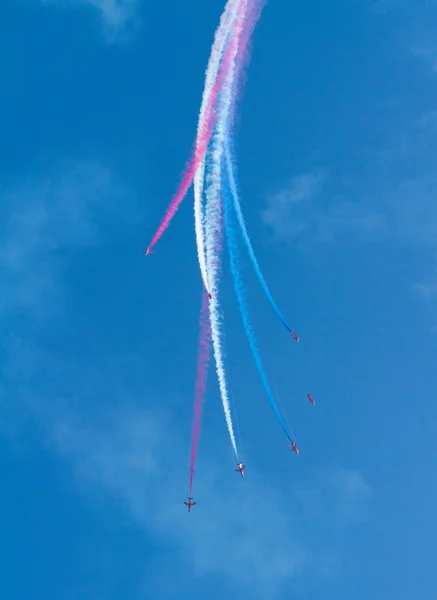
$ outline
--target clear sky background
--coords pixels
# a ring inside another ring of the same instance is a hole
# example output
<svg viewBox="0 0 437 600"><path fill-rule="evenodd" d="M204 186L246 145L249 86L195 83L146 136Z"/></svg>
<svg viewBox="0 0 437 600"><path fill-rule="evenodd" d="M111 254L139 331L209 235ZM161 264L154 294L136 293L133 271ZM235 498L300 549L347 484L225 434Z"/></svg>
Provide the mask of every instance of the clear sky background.
<svg viewBox="0 0 437 600"><path fill-rule="evenodd" d="M223 0L0 0L0 14L1 336L0 501L1 597L19 600L255 599L338 600L433 600L437 584L436 468L437 300L437 2L421 0L269 0L255 33L252 58L237 126L237 151L242 202L258 257L281 309L302 340L296 345L274 317L245 261L245 276L254 325L269 376L296 434L301 454L292 455L261 388L244 336L228 271L223 276L226 341L231 385L247 469L244 481L236 473L214 376L210 378L194 491L198 504L189 516L182 502L187 491L193 395L201 288L193 232L192 193L150 258L143 254L176 187L193 143L207 60ZM311 391L317 403L312 408L305 397Z"/></svg>

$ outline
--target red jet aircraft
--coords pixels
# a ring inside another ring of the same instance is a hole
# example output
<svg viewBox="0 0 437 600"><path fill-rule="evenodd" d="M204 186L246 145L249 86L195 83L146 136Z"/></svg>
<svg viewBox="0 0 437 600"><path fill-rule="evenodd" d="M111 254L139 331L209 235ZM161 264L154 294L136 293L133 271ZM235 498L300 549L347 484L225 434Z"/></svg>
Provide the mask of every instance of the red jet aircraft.
<svg viewBox="0 0 437 600"><path fill-rule="evenodd" d="M150 248L147 248L147 250L143 251L146 256L150 254L151 254L151 252Z"/></svg>
<svg viewBox="0 0 437 600"><path fill-rule="evenodd" d="M299 338L295 332L292 332L292 337L298 342L299 342Z"/></svg>
<svg viewBox="0 0 437 600"><path fill-rule="evenodd" d="M311 394L307 394L308 399L312 405L315 405L315 402Z"/></svg>
<svg viewBox="0 0 437 600"><path fill-rule="evenodd" d="M294 442L291 442L291 445L292 451L296 453L296 455L299 455L299 451L297 447L296 442L292 441Z"/></svg>
<svg viewBox="0 0 437 600"><path fill-rule="evenodd" d="M197 502L192 502L193 498L191 497L187 497L188 501L183 503L188 507L188 512L190 512L192 507L197 504L195 503Z"/></svg>
<svg viewBox="0 0 437 600"><path fill-rule="evenodd" d="M238 468L235 471L240 473L241 477L244 477L244 473L245 465L242 465L244 464L240 462L236 464Z"/></svg>

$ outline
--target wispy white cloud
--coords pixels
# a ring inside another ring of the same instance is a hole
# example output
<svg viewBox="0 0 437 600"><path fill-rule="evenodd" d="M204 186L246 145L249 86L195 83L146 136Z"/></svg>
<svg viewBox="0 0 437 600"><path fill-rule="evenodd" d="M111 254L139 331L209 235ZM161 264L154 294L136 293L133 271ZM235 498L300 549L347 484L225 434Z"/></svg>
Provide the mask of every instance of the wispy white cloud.
<svg viewBox="0 0 437 600"><path fill-rule="evenodd" d="M197 505L189 516L182 502L187 488L189 454L188 439L182 439L171 414L155 408L158 403L148 401L149 408L139 408L132 385L124 383L127 368L118 369L117 360L111 357L110 365L100 364L97 374L91 366L66 364L61 359L20 343L11 356L5 379L6 391L12 384L17 407L32 419L32 438L37 434L52 451L62 456L73 468L78 488L86 500L98 510L102 503L109 501L127 512L132 520L159 544L171 550L171 580L162 577L162 566L158 556L145 573L147 593L161 598L174 597L178 589L196 576L200 587L215 575L241 599L286 597L287 585L294 581L319 580L337 577L348 563L342 548L343 534L365 517L370 489L359 473L352 469L330 469L309 477L305 482L276 481L258 472L254 463L244 481L236 477L232 466L215 443L212 456L206 442L197 467L194 492ZM6 420L2 413L2 430L17 416L14 411ZM143 380L140 385L142 397L151 397ZM22 357L28 355L33 358L23 372ZM20 438L11 426L8 432L13 443ZM52 373L49 385L39 374ZM96 398L105 398L100 406Z"/></svg>
<svg viewBox="0 0 437 600"><path fill-rule="evenodd" d="M394 149L375 154L375 184L369 184L358 179L346 181L327 176L319 171L298 175L292 179L278 192L269 196L261 215L264 222L272 231L277 240L285 241L299 239L304 246L327 243L366 243L381 240L411 245L425 250L433 256L437 256L437 178L434 167L435 161L427 157L435 149L434 133L436 129L436 115L432 112L422 116L415 124L408 144L400 144ZM409 162L411 174L407 175L401 170L404 160ZM415 172L411 167L412 163L419 165ZM392 175L386 173L388 168L393 170ZM424 154L427 160L418 160Z"/></svg>
<svg viewBox="0 0 437 600"><path fill-rule="evenodd" d="M321 173L302 173L293 178L279 191L269 197L267 201L267 206L262 212L262 217L265 224L271 227L277 238L282 239L291 236L295 236L303 232L305 228L305 223L300 220L296 220L293 214L295 207L303 203L307 203L313 200L320 192L325 175Z"/></svg>
<svg viewBox="0 0 437 600"><path fill-rule="evenodd" d="M73 7L88 6L98 10L104 22L107 36L109 41L119 40L128 33L131 33L138 23L138 16L141 3L141 0L42 0L43 4L48 5L56 5L62 7Z"/></svg>
<svg viewBox="0 0 437 600"><path fill-rule="evenodd" d="M347 470L335 470L313 480L303 492L284 485L282 491L253 470L241 486L241 481L231 481L214 460L208 459L208 471L204 468L196 490L198 504L188 519L180 495L185 483L181 479L180 461L174 458L183 455L180 442L168 420L152 412L131 408L114 413L97 427L65 416L55 421L53 441L57 449L72 462L87 493L90 483L97 484L95 492L99 490L123 501L131 516L155 536L178 551L179 559L199 576L216 573L226 576L232 584L250 590L250 597L272 597L296 576L302 576L311 565L313 575L325 578L338 571L342 549L331 544L334 535L328 533L323 546L313 547L311 535L306 536L300 521L308 507L316 508L323 524L326 520L336 534L363 516L371 491L358 472Z"/></svg>
<svg viewBox="0 0 437 600"><path fill-rule="evenodd" d="M109 36L113 39L113 34L114 32L119 35L127 30L132 31L132 27L136 24L135 20L138 16L139 0L84 0L86 1L99 10L106 25Z"/></svg>
<svg viewBox="0 0 437 600"><path fill-rule="evenodd" d="M208 460L208 471L203 470L196 491L197 505L188 519L181 494L185 487L178 458L183 455L180 442L168 421L155 413L136 410L122 410L97 428L87 426L82 421L62 420L54 424L56 449L74 463L80 480L89 494L89 483L97 484L102 492L122 500L132 517L150 533L176 550L180 561L199 577L212 573L225 574L233 584L251 588L252 596L263 597L274 592L303 569L307 561L307 544L296 536L297 524L291 509L284 510L284 499L259 476L252 481L248 478L244 487L233 482L225 484L224 477L215 460ZM290 545L290 535L294 538Z"/></svg>
<svg viewBox="0 0 437 600"><path fill-rule="evenodd" d="M398 134L380 151L375 153L374 171L375 175L373 179L345 181L320 171L298 175L278 192L269 196L261 215L264 222L272 232L275 240L283 242L291 241L303 250L319 245L334 244L347 247L372 243L381 243L408 248L422 258L423 269L430 261L433 265L427 279L423 273L418 273L417 278L426 280L414 286L423 298L432 303L436 302L437 278L434 273L437 262L437 178L435 174L437 145L436 140L437 120L435 111L428 111Z"/></svg>
<svg viewBox="0 0 437 600"><path fill-rule="evenodd" d="M416 284L416 288L419 293L427 300L434 300L437 296L437 284L433 283L418 283L420 284Z"/></svg>
<svg viewBox="0 0 437 600"><path fill-rule="evenodd" d="M436 317L437 311L437 272L435 268L434 271L430 273L424 282L418 283L414 286L418 294L427 304L431 310L431 317L433 320L432 330L437 333L437 321Z"/></svg>
<svg viewBox="0 0 437 600"><path fill-rule="evenodd" d="M111 210L114 206L114 201L121 193L114 184L108 170L96 164L71 162L59 166L53 173L44 180L32 178L12 191L4 191L2 195L2 224L0 231L2 250L0 257L0 282L2 290L0 301L0 310L13 309L24 310L36 316L41 316L52 310L54 298L60 299L63 290L59 284L62 277L62 270L69 249L84 247L98 243L100 229L97 222L102 210Z"/></svg>
<svg viewBox="0 0 437 600"><path fill-rule="evenodd" d="M266 207L262 212L262 218L265 224L270 227L276 239L283 241L297 238L305 246L342 240L360 237L365 238L379 236L386 226L386 218L384 214L376 209L341 197L333 198L324 188L327 178L326 170L313 173L299 174L288 182L279 192L271 195L267 198Z"/></svg>

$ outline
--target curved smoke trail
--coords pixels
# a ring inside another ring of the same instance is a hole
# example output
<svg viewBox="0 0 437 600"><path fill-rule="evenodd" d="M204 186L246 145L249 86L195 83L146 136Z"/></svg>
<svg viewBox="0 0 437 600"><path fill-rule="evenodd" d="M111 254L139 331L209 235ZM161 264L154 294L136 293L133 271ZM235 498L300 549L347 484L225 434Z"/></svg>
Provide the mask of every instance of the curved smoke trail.
<svg viewBox="0 0 437 600"><path fill-rule="evenodd" d="M214 40L205 76L205 84L199 116L197 134L197 140L201 139L201 135L205 125L205 114L212 91L214 83L218 74L221 60L239 7L239 0L229 0L221 17L219 26L216 31ZM202 207L203 191L203 185L205 169L205 156L204 156L194 176L194 213L197 248L199 265L204 286L208 293L210 293L206 264L206 253L204 231L204 223Z"/></svg>
<svg viewBox="0 0 437 600"><path fill-rule="evenodd" d="M228 176L228 181L240 230L256 275L268 301L279 319L289 332L294 333L291 329L276 303L270 291L259 264L248 233L243 213L241 207L236 181L234 164L231 150L230 135L228 135L225 150L225 157ZM237 59L237 71L234 82L234 88L233 93L236 99L238 98L241 85L240 76L249 60L249 54L247 47L251 36L265 4L267 0L254 0L251 9L250 15L246 22L245 29L239 51L239 55ZM233 105L233 109L236 103L235 101ZM233 120L233 114L230 119Z"/></svg>
<svg viewBox="0 0 437 600"><path fill-rule="evenodd" d="M235 83L233 92L234 96L234 102L233 111L235 112L237 106L237 102L241 97L242 88L244 87L245 78L243 77L245 68L247 67L250 59L250 42L253 32L260 17L267 0L251 0L247 17L245 21L245 25L241 40L238 54L236 62ZM230 118L230 122L233 122L235 114L232 114Z"/></svg>
<svg viewBox="0 0 437 600"><path fill-rule="evenodd" d="M190 474L189 487L190 497L192 493L193 482L201 425L202 410L205 397L207 379L210 356L211 328L210 330L208 297L205 290L202 295L202 304L199 324L200 328L199 345L197 368L197 375L195 389L194 411L192 429L192 437L190 461Z"/></svg>
<svg viewBox="0 0 437 600"><path fill-rule="evenodd" d="M163 235L177 211L194 179L195 174L202 162L206 154L210 140L214 130L215 120L215 109L218 96L224 86L224 82L228 76L231 64L235 63L235 52L231 44L225 51L225 54L216 79L213 85L206 105L203 122L200 133L200 137L198 137L193 155L190 160L182 178L182 180L176 193L173 197L167 210L159 226L148 247L150 251Z"/></svg>
<svg viewBox="0 0 437 600"><path fill-rule="evenodd" d="M259 352L254 332L251 323L245 296L245 292L239 269L239 255L238 244L232 218L232 209L236 206L227 189L223 189L224 195L225 226L227 242L230 259L230 263L234 286L243 322L244 327L255 363L264 388L279 424L290 442L292 442L292 438L283 420L273 394L270 388L268 381Z"/></svg>
<svg viewBox="0 0 437 600"><path fill-rule="evenodd" d="M192 183L195 173L202 161L206 152L213 130L212 115L218 92L220 88L217 80L210 95L206 110L205 117L205 121L193 155L189 162L177 191L173 197L167 210L159 226L148 247L150 251L165 232L183 200L188 190Z"/></svg>
<svg viewBox="0 0 437 600"><path fill-rule="evenodd" d="M234 30L228 46L230 61L228 74L221 92L219 103L219 117L216 124L216 129L211 142L212 147L210 163L207 176L208 185L206 191L207 202L206 207L205 230L206 242L206 262L208 274L208 279L212 296L210 303L210 316L212 340L221 397L230 439L237 460L238 454L232 420L222 345L222 316L219 302L218 283L221 266L220 260L222 235L221 184L221 167L223 156L226 127L231 110L232 100L232 92L235 70L235 62L238 54L240 38L244 29L244 21L246 13L247 0L241 0L241 9L235 22Z"/></svg>
<svg viewBox="0 0 437 600"><path fill-rule="evenodd" d="M215 38L207 68L198 125L198 138L203 126L204 114L214 81L217 75L224 50L232 31L232 27L241 4L241 0L229 0L222 15L219 26L216 31ZM198 257L202 280L206 290L210 293L206 263L205 234L204 229L205 225L203 215L203 195L206 154L194 175L194 205L195 227ZM242 85L239 81L242 72L249 60L249 54L247 50L248 43L265 4L266 0L252 0L250 9L247 13L236 59L233 85L234 89L234 102L238 97L238 92ZM233 120L233 113L228 119Z"/></svg>
<svg viewBox="0 0 437 600"><path fill-rule="evenodd" d="M252 264L260 284L264 292L266 297L273 309L279 319L289 332L292 333L292 330L289 326L278 307L272 295L266 282L258 262L250 239L247 230L243 213L242 212L236 181L232 156L229 141L227 141L225 150L226 158L226 166L228 177L229 186L233 202L235 212L242 236Z"/></svg>

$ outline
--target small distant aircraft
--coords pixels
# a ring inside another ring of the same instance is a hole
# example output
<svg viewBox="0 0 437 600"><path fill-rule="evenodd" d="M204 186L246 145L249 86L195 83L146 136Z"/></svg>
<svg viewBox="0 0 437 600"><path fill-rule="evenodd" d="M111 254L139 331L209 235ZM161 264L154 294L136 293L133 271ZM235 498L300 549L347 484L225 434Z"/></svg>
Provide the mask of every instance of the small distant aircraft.
<svg viewBox="0 0 437 600"><path fill-rule="evenodd" d="M311 394L307 394L308 399L312 405L315 405L315 402Z"/></svg>
<svg viewBox="0 0 437 600"><path fill-rule="evenodd" d="M292 441L294 442L291 442L291 445L292 451L296 453L296 455L299 455L299 451L297 447L296 442Z"/></svg>
<svg viewBox="0 0 437 600"><path fill-rule="evenodd" d="M208 296L211 301L212 298L212 294L210 293L208 293Z"/></svg>
<svg viewBox="0 0 437 600"><path fill-rule="evenodd" d="M150 249L151 248L147 248L147 250L143 251L146 256L152 253Z"/></svg>
<svg viewBox="0 0 437 600"><path fill-rule="evenodd" d="M191 512L191 507L192 507L197 504L195 503L197 502L192 502L193 498L191 497L187 497L188 502L184 502L184 503L188 508L188 512Z"/></svg>
<svg viewBox="0 0 437 600"><path fill-rule="evenodd" d="M295 332L292 332L292 337L298 342L299 342L299 338Z"/></svg>
<svg viewBox="0 0 437 600"><path fill-rule="evenodd" d="M240 473L241 477L245 478L244 477L244 473L245 465L244 466L242 462L238 462L240 463L237 463L237 469L235 471Z"/></svg>

